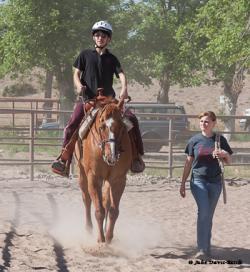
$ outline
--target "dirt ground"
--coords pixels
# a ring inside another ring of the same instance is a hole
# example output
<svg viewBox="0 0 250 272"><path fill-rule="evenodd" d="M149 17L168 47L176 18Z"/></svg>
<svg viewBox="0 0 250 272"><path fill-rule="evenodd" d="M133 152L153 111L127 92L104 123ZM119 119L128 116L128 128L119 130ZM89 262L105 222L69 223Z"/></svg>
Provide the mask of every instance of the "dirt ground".
<svg viewBox="0 0 250 272"><path fill-rule="evenodd" d="M0 181L0 249L1 253L0 264L0 271L20 272L41 271L68 271L73 272L86 271L93 272L100 271L131 272L172 271L176 272L203 271L231 271L250 271L250 236L249 232L250 180L227 180L228 196L228 204L224 205L220 199L214 218L212 248L215 257L213 263L201 264L195 264L194 257L196 240L196 206L189 190L186 199L181 199L178 193L179 183L175 180L170 181L164 178L143 175L135 176L128 176L128 184L121 202L120 213L115 230L115 236L111 246L98 246L96 242L96 230L90 235L84 231L84 211L80 193L76 179L68 180L56 177L46 173L36 175L35 181L30 182L26 171L13 172L13 168L0 167L1 176ZM213 110L218 114L221 108L219 98L223 91L222 86L203 86L196 88L181 88L174 86L170 91L170 101L175 102L185 107L187 114L197 114L204 110ZM155 101L160 87L156 83L154 86L143 88L137 85L129 85L129 91L134 101ZM241 114L245 108L250 108L250 77L248 76L245 86L238 102L237 114ZM0 90L7 82L0 81ZM229 264L238 262L242 264Z"/></svg>
<svg viewBox="0 0 250 272"><path fill-rule="evenodd" d="M181 199L178 192L179 184L177 180L170 180L160 177L153 177L145 175L128 176L128 183L121 201L120 214L116 225L114 239L111 245L99 246L96 241L97 235L95 229L91 235L84 231L84 211L77 180L70 180L46 174L37 175L35 181L29 181L26 174L17 177L7 177L8 169L1 169L3 174L0 179L0 249L1 253L0 266L0 271L20 272L41 271L69 271L73 272L86 271L92 272L101 271L131 272L142 271L209 271L250 271L250 238L249 233L250 181L244 180L227 180L228 204L224 205L221 198L215 214L213 229L212 250L214 256L213 263L201 264L196 263L192 256L195 252L196 238L196 206L189 190L185 199Z"/></svg>

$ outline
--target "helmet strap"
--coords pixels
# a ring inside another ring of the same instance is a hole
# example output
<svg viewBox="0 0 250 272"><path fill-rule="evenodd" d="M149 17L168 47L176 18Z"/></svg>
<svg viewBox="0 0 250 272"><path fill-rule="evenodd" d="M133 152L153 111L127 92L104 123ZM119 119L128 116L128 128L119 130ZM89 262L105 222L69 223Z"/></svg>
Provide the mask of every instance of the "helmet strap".
<svg viewBox="0 0 250 272"><path fill-rule="evenodd" d="M99 46L96 44L95 43L95 48L101 49L101 50L106 47L106 45L104 46Z"/></svg>
<svg viewBox="0 0 250 272"><path fill-rule="evenodd" d="M105 52L106 48L107 45L101 47L96 45L95 43L95 48L101 56L104 52Z"/></svg>

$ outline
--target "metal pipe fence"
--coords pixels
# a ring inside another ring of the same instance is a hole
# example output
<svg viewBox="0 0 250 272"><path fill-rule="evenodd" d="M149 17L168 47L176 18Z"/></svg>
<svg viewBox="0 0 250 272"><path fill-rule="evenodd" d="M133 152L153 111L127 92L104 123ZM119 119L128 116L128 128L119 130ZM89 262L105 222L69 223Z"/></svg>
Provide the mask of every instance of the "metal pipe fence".
<svg viewBox="0 0 250 272"><path fill-rule="evenodd" d="M62 139L62 135L58 136L58 132L62 134L63 128L43 129L36 126L37 122L36 117L40 114L45 114L49 112L52 114L62 115L71 113L69 111L65 111L53 110L54 111L31 109L4 109L0 108L0 117L10 118L10 125L0 125L0 146L25 146L28 157L20 159L10 158L0 158L0 166L10 166L14 164L18 166L24 165L29 166L30 180L34 180L34 176L35 172L34 167L37 165L50 165L52 159L36 159L36 147L47 147L48 151L49 148L56 147L60 150ZM176 114L166 114L144 113L136 115L138 116L159 117L168 119L168 135L162 135L162 139L144 139L144 143L149 143L153 144L161 142L164 144L163 150L159 152L145 154L145 158L146 168L165 169L168 173L168 177L172 178L174 169L183 168L185 158L184 151L185 141L181 142L176 141L173 137L173 124L176 118L184 115ZM233 148L236 159L233 160L232 166L246 166L250 165L250 141L245 141L249 146L234 146ZM15 117L22 114L26 120L26 124L20 127L15 120L11 124L12 116ZM246 131L240 131L230 132L220 131L220 133L235 135L250 135L250 132ZM242 116L218 116L218 119L223 120L223 118L232 118L236 120L242 118ZM57 133L57 135L42 136L37 132L42 132L40 131ZM185 132L183 132L183 136L186 132L189 137L200 130L193 129ZM197 118L197 115L185 115L188 119ZM14 123L16 127L12 127Z"/></svg>

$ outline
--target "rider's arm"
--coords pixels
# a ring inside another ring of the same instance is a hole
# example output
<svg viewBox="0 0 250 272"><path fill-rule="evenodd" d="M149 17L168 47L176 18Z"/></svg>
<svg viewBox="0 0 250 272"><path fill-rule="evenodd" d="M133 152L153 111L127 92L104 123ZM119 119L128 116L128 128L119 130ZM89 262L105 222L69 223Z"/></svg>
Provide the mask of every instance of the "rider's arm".
<svg viewBox="0 0 250 272"><path fill-rule="evenodd" d="M84 92L85 88L81 83L80 79L81 73L81 71L79 69L75 68L73 78L74 84L76 88L78 94L81 95L82 95L82 92Z"/></svg>
<svg viewBox="0 0 250 272"><path fill-rule="evenodd" d="M119 74L119 78L121 83L121 92L119 97L124 99L128 97L127 84L126 76L125 76L124 72L120 72Z"/></svg>

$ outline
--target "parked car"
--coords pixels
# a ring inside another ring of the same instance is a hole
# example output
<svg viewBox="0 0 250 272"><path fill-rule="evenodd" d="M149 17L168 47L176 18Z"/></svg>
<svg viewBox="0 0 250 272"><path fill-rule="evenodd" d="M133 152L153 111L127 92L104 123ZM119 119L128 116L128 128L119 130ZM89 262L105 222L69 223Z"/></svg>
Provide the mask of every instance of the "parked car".
<svg viewBox="0 0 250 272"><path fill-rule="evenodd" d="M169 137L169 117L161 116L145 116L139 115L143 113L164 114L178 114L183 115L172 119L172 139L178 141L185 140L189 137L188 133L189 127L189 121L185 115L186 113L184 107L173 103L168 104L148 103L131 103L127 105L136 115L139 121L140 130L142 135L143 140L146 139L151 140L147 142L144 140L144 148L146 152L157 152L161 149L163 145L167 145Z"/></svg>
<svg viewBox="0 0 250 272"><path fill-rule="evenodd" d="M38 127L41 129L55 129L59 128L59 123L57 122L42 122L42 124Z"/></svg>
<svg viewBox="0 0 250 272"><path fill-rule="evenodd" d="M240 128L247 131L250 131L250 119L243 118L245 119L241 119L239 120L240 126ZM244 115L246 116L250 116L250 109L248 108L247 110L246 108L243 114Z"/></svg>

